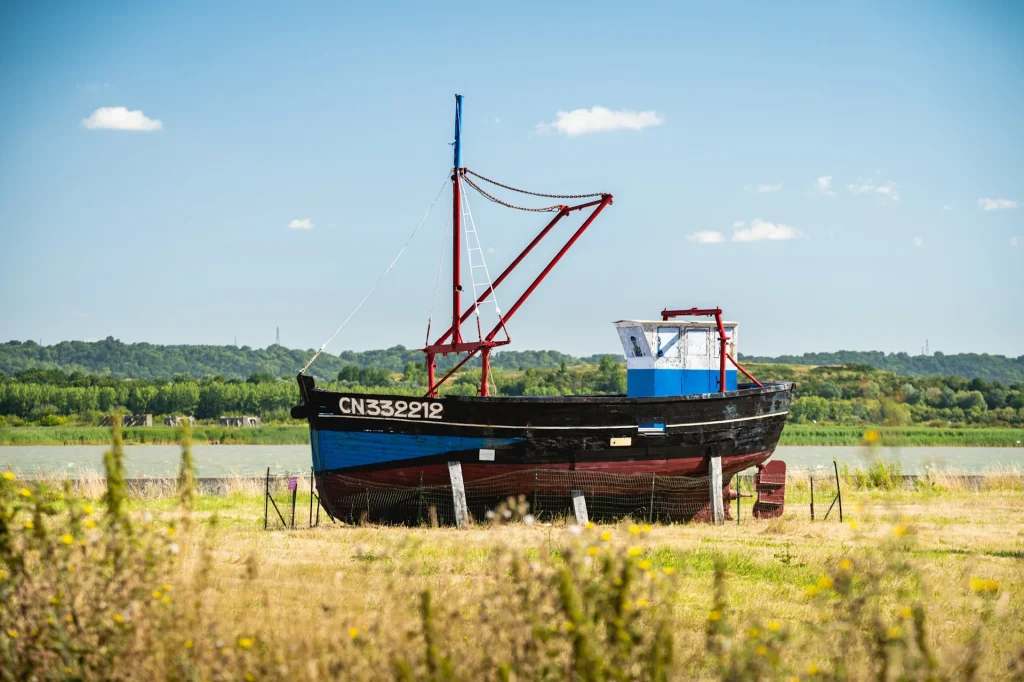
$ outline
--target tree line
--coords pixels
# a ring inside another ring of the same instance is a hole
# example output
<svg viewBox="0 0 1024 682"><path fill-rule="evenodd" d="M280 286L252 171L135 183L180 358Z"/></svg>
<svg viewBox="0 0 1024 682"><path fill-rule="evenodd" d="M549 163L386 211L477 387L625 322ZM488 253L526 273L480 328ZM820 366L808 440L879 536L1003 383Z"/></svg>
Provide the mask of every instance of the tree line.
<svg viewBox="0 0 1024 682"><path fill-rule="evenodd" d="M802 355L784 355L776 357L756 356L740 354L739 359L745 363L829 366L861 365L891 372L905 377L957 376L969 379L981 379L991 382L1011 383L1024 381L1024 355L1015 358L998 355L968 353L947 355L937 351L930 355L911 355L907 353L885 353L878 351L839 351L831 352L806 353Z"/></svg>

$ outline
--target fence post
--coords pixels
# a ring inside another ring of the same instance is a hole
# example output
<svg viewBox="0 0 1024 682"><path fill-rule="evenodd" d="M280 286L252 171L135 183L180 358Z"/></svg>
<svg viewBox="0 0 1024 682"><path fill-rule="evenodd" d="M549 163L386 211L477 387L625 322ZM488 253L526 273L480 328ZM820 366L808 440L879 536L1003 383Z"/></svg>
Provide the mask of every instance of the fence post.
<svg viewBox="0 0 1024 682"><path fill-rule="evenodd" d="M833 461L834 466L837 488L837 496L839 507L840 522L844 521L843 520L841 493L840 480L838 472L838 466L836 460Z"/></svg>
<svg viewBox="0 0 1024 682"><path fill-rule="evenodd" d="M572 501L574 514L578 525L585 525L589 520L584 491L580 490L570 490Z"/></svg>
<svg viewBox="0 0 1024 682"><path fill-rule="evenodd" d="M421 469L420 476L418 499L417 521L417 525L421 525L422 521L422 512L423 490L423 473Z"/></svg>
<svg viewBox="0 0 1024 682"><path fill-rule="evenodd" d="M312 527L313 519L313 508L314 482L315 470L311 468L310 496L309 505L309 526Z"/></svg>
<svg viewBox="0 0 1024 682"><path fill-rule="evenodd" d="M295 527L295 513L297 494L297 479L296 484L294 488L292 488L291 528L294 529Z"/></svg>
<svg viewBox="0 0 1024 682"><path fill-rule="evenodd" d="M269 496L269 479L270 469L268 466L265 482L265 516L264 531L268 528Z"/></svg>
<svg viewBox="0 0 1024 682"><path fill-rule="evenodd" d="M742 491L741 484L741 479L739 473L735 477L736 484L737 504L737 517L736 521L738 526L740 524L741 506Z"/></svg>
<svg viewBox="0 0 1024 682"><path fill-rule="evenodd" d="M809 473L810 497L810 517L812 521L815 519L814 506L814 502L813 469Z"/></svg>
<svg viewBox="0 0 1024 682"><path fill-rule="evenodd" d="M714 525L722 525L724 521L723 496L722 483L722 468L721 457L713 456L709 458L709 467L710 471L709 482L710 507L711 511L712 521Z"/></svg>
<svg viewBox="0 0 1024 682"><path fill-rule="evenodd" d="M653 523L654 498L655 490L656 474L652 474L652 482L650 499L649 510L649 524Z"/></svg>
<svg viewBox="0 0 1024 682"><path fill-rule="evenodd" d="M539 518L539 511L537 508L537 498L538 476L538 468L535 468L535 476L533 494L533 503L531 511L535 518Z"/></svg>

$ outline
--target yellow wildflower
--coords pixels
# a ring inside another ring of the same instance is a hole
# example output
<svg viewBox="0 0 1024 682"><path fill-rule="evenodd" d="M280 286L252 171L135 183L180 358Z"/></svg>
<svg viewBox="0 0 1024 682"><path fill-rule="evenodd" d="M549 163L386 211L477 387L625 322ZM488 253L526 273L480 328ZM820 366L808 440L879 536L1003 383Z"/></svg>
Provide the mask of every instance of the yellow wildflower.
<svg viewBox="0 0 1024 682"><path fill-rule="evenodd" d="M587 548L587 552L589 556L594 556L598 554L599 550L596 546L591 546Z"/></svg>
<svg viewBox="0 0 1024 682"><path fill-rule="evenodd" d="M663 568L663 571L665 575L670 575L674 574L676 569L671 566L667 566Z"/></svg>
<svg viewBox="0 0 1024 682"><path fill-rule="evenodd" d="M12 481L16 478L12 471L5 471L3 474L3 478L7 480Z"/></svg>
<svg viewBox="0 0 1024 682"><path fill-rule="evenodd" d="M12 629L8 629L6 635L7 633L8 637L13 639L18 637L18 633L17 631Z"/></svg>
<svg viewBox="0 0 1024 682"><path fill-rule="evenodd" d="M653 579L657 576L653 570L650 570L646 573L648 578Z"/></svg>
<svg viewBox="0 0 1024 682"><path fill-rule="evenodd" d="M244 649L248 649L252 646L253 642L252 638L243 637L238 639L237 643L239 647Z"/></svg>
<svg viewBox="0 0 1024 682"><path fill-rule="evenodd" d="M908 606L904 606L899 609L899 615L903 618L910 618L912 615L912 609Z"/></svg>
<svg viewBox="0 0 1024 682"><path fill-rule="evenodd" d="M852 562L848 559L841 560L839 565L842 570L847 571L852 570Z"/></svg>
<svg viewBox="0 0 1024 682"><path fill-rule="evenodd" d="M901 537L907 534L907 529L905 525L901 524L896 524L892 529L892 535L896 537Z"/></svg>
<svg viewBox="0 0 1024 682"><path fill-rule="evenodd" d="M26 520L24 524L24 528L28 530L30 530L34 529L34 522L31 520Z"/></svg>
<svg viewBox="0 0 1024 682"><path fill-rule="evenodd" d="M820 672L820 668L815 664L812 663L808 666L807 671L809 675L816 675Z"/></svg>
<svg viewBox="0 0 1024 682"><path fill-rule="evenodd" d="M644 560L638 561L638 567L642 570L649 570L652 564L650 560Z"/></svg>
<svg viewBox="0 0 1024 682"><path fill-rule="evenodd" d="M970 590L976 592L994 592L998 591L999 587L998 581L991 579L971 578L970 583Z"/></svg>
<svg viewBox="0 0 1024 682"><path fill-rule="evenodd" d="M91 515L94 513L94 509L90 504L86 504L83 506L83 510L86 515Z"/></svg>
<svg viewBox="0 0 1024 682"><path fill-rule="evenodd" d="M230 653L230 649L229 648L225 646L220 649L220 653L225 656L226 656Z"/></svg>
<svg viewBox="0 0 1024 682"><path fill-rule="evenodd" d="M26 498L30 498L32 495L32 491L27 488L21 488L19 491L19 495Z"/></svg>
<svg viewBox="0 0 1024 682"><path fill-rule="evenodd" d="M165 595L161 600L163 604L170 604L172 600L170 596Z"/></svg>
<svg viewBox="0 0 1024 682"><path fill-rule="evenodd" d="M247 682L254 682L256 678L255 677L251 672L246 672L244 676L244 680Z"/></svg>
<svg viewBox="0 0 1024 682"><path fill-rule="evenodd" d="M350 627L348 630L348 634L350 638L354 640L358 638L360 634L359 628L355 627Z"/></svg>
<svg viewBox="0 0 1024 682"><path fill-rule="evenodd" d="M817 586L822 589L828 589L833 587L833 581L830 577L822 575L817 581Z"/></svg>
<svg viewBox="0 0 1024 682"><path fill-rule="evenodd" d="M652 530L652 526L649 524L643 524L641 528L644 534L645 533L650 533Z"/></svg>
<svg viewBox="0 0 1024 682"><path fill-rule="evenodd" d="M74 542L74 537L70 534L64 534L61 538L61 542L66 545L72 545Z"/></svg>
<svg viewBox="0 0 1024 682"><path fill-rule="evenodd" d="M766 646L764 645L760 645L755 649L755 653L759 656L763 656L767 654L768 650Z"/></svg>
<svg viewBox="0 0 1024 682"><path fill-rule="evenodd" d="M8 578L8 573L5 571L0 571L0 580L4 580Z"/></svg>
<svg viewBox="0 0 1024 682"><path fill-rule="evenodd" d="M113 620L118 624L123 624L124 622L124 618L121 614L117 613L113 615Z"/></svg>
<svg viewBox="0 0 1024 682"><path fill-rule="evenodd" d="M595 525L593 521L587 521L585 525L586 529L592 529L596 526Z"/></svg>
<svg viewBox="0 0 1024 682"><path fill-rule="evenodd" d="M70 614L68 614L65 619L67 623L72 623L74 619L72 615Z"/></svg>
<svg viewBox="0 0 1024 682"><path fill-rule="evenodd" d="M768 623L768 629L773 632L778 632L781 628L781 624L776 620L770 620Z"/></svg>
<svg viewBox="0 0 1024 682"><path fill-rule="evenodd" d="M629 548L628 553L629 557L636 557L640 555L642 551L639 547L634 546L634 547Z"/></svg>
<svg viewBox="0 0 1024 682"><path fill-rule="evenodd" d="M637 608L643 608L649 605L649 601L643 598L639 598L638 600L637 598L636 604Z"/></svg>
<svg viewBox="0 0 1024 682"><path fill-rule="evenodd" d="M714 622L722 620L722 615L721 611L716 610L712 610L708 616L708 620Z"/></svg>
<svg viewBox="0 0 1024 682"><path fill-rule="evenodd" d="M819 594L820 591L817 585L808 585L805 589L806 594L810 597L813 597Z"/></svg>
<svg viewBox="0 0 1024 682"><path fill-rule="evenodd" d="M851 530L855 530L859 527L857 521L850 519L847 523Z"/></svg>
<svg viewBox="0 0 1024 682"><path fill-rule="evenodd" d="M193 648L193 641L190 639L184 642L184 648L189 649Z"/></svg>
<svg viewBox="0 0 1024 682"><path fill-rule="evenodd" d="M48 625L55 625L56 623L56 619L55 619L51 616L52 617L47 617L46 621Z"/></svg>
<svg viewBox="0 0 1024 682"><path fill-rule="evenodd" d="M611 540L612 536L611 532L609 531L605 531L600 536L601 540L607 542Z"/></svg>
<svg viewBox="0 0 1024 682"><path fill-rule="evenodd" d="M571 632L575 630L575 625L571 622L566 622L563 627L563 629L567 632Z"/></svg>
<svg viewBox="0 0 1024 682"><path fill-rule="evenodd" d="M75 572L75 566L72 564L68 564L66 568L69 573L71 573Z"/></svg>
<svg viewBox="0 0 1024 682"><path fill-rule="evenodd" d="M888 629L887 633L888 639L897 639L901 637L902 633L899 627L893 626Z"/></svg>
<svg viewBox="0 0 1024 682"><path fill-rule="evenodd" d="M52 605L57 605L61 602L57 596L54 596L49 599L49 603Z"/></svg>
<svg viewBox="0 0 1024 682"><path fill-rule="evenodd" d="M83 524L86 528L91 529L96 527L96 523L95 521L91 519L87 519Z"/></svg>
<svg viewBox="0 0 1024 682"><path fill-rule="evenodd" d="M612 581L613 585L618 586L622 586L623 582L622 578L619 576L615 576Z"/></svg>
<svg viewBox="0 0 1024 682"><path fill-rule="evenodd" d="M175 529L172 527L168 527L166 530L166 535L169 537L173 537L175 534Z"/></svg>
<svg viewBox="0 0 1024 682"><path fill-rule="evenodd" d="M877 442L880 438L880 435L878 431L873 429L869 429L864 435L864 440L869 444Z"/></svg>
<svg viewBox="0 0 1024 682"><path fill-rule="evenodd" d="M756 627L751 627L747 634L749 638L756 638L760 637L761 633L760 629Z"/></svg>
<svg viewBox="0 0 1024 682"><path fill-rule="evenodd" d="M640 533L640 528L636 524L632 524L629 528L629 532L632 534L636 535Z"/></svg>
<svg viewBox="0 0 1024 682"><path fill-rule="evenodd" d="M164 584L160 587L164 592L168 592L171 591L171 586L168 584Z"/></svg>
<svg viewBox="0 0 1024 682"><path fill-rule="evenodd" d="M161 592L155 589L152 593L152 597L155 601L159 599L163 596Z"/></svg>

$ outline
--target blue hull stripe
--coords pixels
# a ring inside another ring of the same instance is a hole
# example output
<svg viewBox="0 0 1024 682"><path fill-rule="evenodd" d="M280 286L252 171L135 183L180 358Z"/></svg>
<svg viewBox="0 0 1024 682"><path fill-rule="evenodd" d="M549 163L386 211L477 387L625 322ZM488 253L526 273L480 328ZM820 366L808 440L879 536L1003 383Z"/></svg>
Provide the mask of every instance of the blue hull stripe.
<svg viewBox="0 0 1024 682"><path fill-rule="evenodd" d="M498 448L520 442L525 439L424 435L351 431L312 430L314 465L320 470L328 470L385 463L438 455L451 452Z"/></svg>
<svg viewBox="0 0 1024 682"><path fill-rule="evenodd" d="M638 397L667 396L713 393L719 391L719 370L689 369L628 369L627 374L627 397ZM726 391L737 391L737 370L726 370Z"/></svg>

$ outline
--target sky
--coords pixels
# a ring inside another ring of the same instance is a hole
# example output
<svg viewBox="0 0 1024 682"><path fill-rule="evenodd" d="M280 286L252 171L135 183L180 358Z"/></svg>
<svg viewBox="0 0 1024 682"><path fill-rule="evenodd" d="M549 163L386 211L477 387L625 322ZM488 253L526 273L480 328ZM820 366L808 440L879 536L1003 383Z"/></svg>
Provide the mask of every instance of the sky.
<svg viewBox="0 0 1024 682"><path fill-rule="evenodd" d="M57 3L0 2L0 340L118 339L134 342L267 346L276 336L288 347L318 348L385 275L327 350L422 346L441 262L433 330L450 320L450 268L439 254L452 202L444 186L452 165L453 93L464 94L463 165L512 186L550 193L611 192L614 200L508 324L513 349L555 349L579 355L620 350L613 320L655 319L663 307L720 306L740 325L740 351L760 355L840 350L930 351L1024 354L1024 4L1012 2L320 3L294 2ZM507 210L470 191L469 207L492 278L540 230L548 215ZM577 226L564 221L497 292L505 311ZM549 200L497 191L501 198L543 207Z"/></svg>

